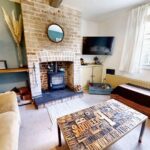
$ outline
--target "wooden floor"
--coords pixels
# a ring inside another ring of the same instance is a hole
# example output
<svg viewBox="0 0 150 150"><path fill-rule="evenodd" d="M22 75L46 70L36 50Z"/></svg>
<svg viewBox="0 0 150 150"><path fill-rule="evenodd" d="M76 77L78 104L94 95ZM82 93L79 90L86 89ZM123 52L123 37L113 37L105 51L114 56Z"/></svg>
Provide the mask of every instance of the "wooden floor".
<svg viewBox="0 0 150 150"><path fill-rule="evenodd" d="M19 146L19 150L68 150L67 146L66 146L65 142L63 142L63 146L60 148L57 147L58 142L57 131L56 123L53 123L50 121L47 109L43 108L36 110L33 105L29 105L21 107L20 108L20 109L22 121L20 132ZM143 137L143 141L140 145L138 142L138 139L140 131L140 126L139 126L132 131L117 142L108 148L107 150L150 150L150 120L148 120L146 124L146 127L145 132ZM80 100L90 106L99 103L108 99L110 98L107 96L93 95L83 94L85 95L81 98L76 100ZM54 105L50 107L60 112L60 109ZM81 102L79 107L83 108L82 107L82 103ZM52 115L55 116L55 114Z"/></svg>

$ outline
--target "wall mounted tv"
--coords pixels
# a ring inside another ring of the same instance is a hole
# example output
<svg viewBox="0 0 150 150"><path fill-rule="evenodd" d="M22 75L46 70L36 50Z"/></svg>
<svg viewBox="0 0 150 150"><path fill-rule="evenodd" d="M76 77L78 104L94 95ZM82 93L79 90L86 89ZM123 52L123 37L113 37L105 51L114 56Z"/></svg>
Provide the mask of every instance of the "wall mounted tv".
<svg viewBox="0 0 150 150"><path fill-rule="evenodd" d="M112 53L112 44L113 46L114 37L110 37L110 36L108 37L83 37L83 41L82 52L83 55L111 55Z"/></svg>

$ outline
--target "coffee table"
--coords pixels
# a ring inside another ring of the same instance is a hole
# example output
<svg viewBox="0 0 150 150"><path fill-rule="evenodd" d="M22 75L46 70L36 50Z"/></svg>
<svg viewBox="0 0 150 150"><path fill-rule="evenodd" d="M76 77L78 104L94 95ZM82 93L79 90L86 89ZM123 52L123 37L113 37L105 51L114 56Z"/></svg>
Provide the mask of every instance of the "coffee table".
<svg viewBox="0 0 150 150"><path fill-rule="evenodd" d="M70 114L67 115L57 119L58 130L58 134L59 146L61 146L61 131L64 137L64 138L67 143L70 150L76 150L80 149L85 150L94 150L92 149L98 150L107 148L109 146L120 139L122 137L139 125L142 124L142 125L139 138L139 142L142 142L142 138L144 131L146 121L148 117L137 111L113 99L106 101L99 104L77 112Z"/></svg>

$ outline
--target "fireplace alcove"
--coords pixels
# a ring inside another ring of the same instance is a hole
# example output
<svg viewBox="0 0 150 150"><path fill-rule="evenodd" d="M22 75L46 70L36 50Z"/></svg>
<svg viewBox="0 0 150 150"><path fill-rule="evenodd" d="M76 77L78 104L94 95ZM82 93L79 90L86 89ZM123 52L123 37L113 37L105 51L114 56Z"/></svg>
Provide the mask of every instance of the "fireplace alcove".
<svg viewBox="0 0 150 150"><path fill-rule="evenodd" d="M41 87L42 91L53 90L58 89L65 88L65 86L71 88L69 89L73 89L74 88L73 81L73 62L65 61L52 61L54 62L40 63L40 73L41 83Z"/></svg>
<svg viewBox="0 0 150 150"><path fill-rule="evenodd" d="M83 94L80 91L79 93L74 91L74 81L73 66L73 62L69 61L54 61L52 62L40 63L40 73L41 83L42 95L39 95L41 96L35 98L35 105L37 108L42 104L44 104L50 102L60 100L64 100L62 99L75 96Z"/></svg>

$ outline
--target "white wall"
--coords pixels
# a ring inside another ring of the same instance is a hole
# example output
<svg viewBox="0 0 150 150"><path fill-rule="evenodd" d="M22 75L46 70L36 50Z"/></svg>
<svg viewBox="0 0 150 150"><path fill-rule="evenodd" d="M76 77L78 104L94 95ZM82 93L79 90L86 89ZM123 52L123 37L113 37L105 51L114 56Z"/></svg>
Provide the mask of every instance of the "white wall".
<svg viewBox="0 0 150 150"><path fill-rule="evenodd" d="M84 36L99 36L100 32L99 27L100 29L99 24L100 23L96 22L90 21L82 19L81 22L81 35Z"/></svg>
<svg viewBox="0 0 150 150"><path fill-rule="evenodd" d="M114 42L113 51L111 56L107 56L103 64L104 65L103 74L105 77L105 72L106 68L115 69L117 74L120 62L121 56L123 46L125 31L126 33L125 29L127 20L127 16L128 12L121 12L121 14L118 14L108 18L104 20L99 23L100 29L100 31L99 31L102 36L114 36L115 38Z"/></svg>
<svg viewBox="0 0 150 150"><path fill-rule="evenodd" d="M150 70L144 70L144 69L138 74L132 74L124 73L119 71L119 66L122 52L124 41L126 30L126 26L128 18L129 12L129 10L124 11L118 12L118 13L104 19L100 22L95 22L84 20L82 20L81 27L81 36L115 36L115 40L113 50L113 54L110 56L103 56L99 57L103 62L103 77L105 76L106 68L114 69L116 70L116 74L120 74L126 76L128 76L134 78L150 81ZM85 55L81 57L87 62L92 62L94 56L87 56Z"/></svg>
<svg viewBox="0 0 150 150"><path fill-rule="evenodd" d="M84 36L100 36L100 27L98 22L96 22L85 20L83 19L81 22L81 34L82 38ZM87 61L87 63L91 63L94 62L93 59L96 55L83 55L81 56L84 60L86 64ZM103 57L98 56L101 61L103 61Z"/></svg>
<svg viewBox="0 0 150 150"><path fill-rule="evenodd" d="M105 68L110 68L115 69L117 74L122 74L120 75L128 76L134 78L140 79L148 81L149 80L150 82L150 70L141 70L141 72L137 74L132 74L124 73L119 71L119 66L122 52L124 41L126 31L126 27L129 13L129 10L127 10L125 11L108 18L104 20L99 23L100 29L100 31L98 31L101 35L110 36L115 36L115 40L114 45L113 52L112 56L107 56L103 64L104 66L103 72L103 76L105 76Z"/></svg>

